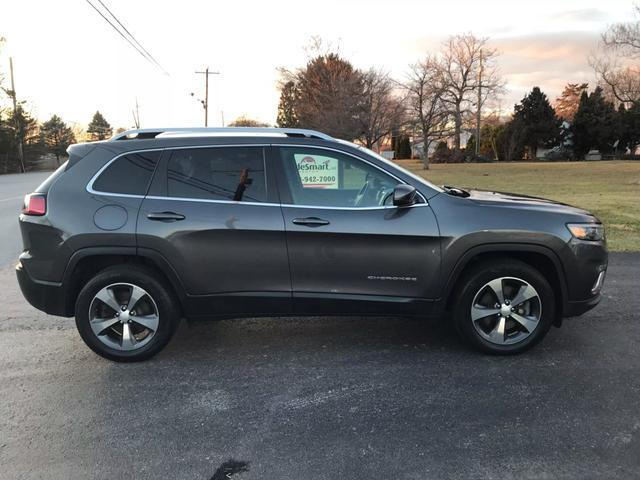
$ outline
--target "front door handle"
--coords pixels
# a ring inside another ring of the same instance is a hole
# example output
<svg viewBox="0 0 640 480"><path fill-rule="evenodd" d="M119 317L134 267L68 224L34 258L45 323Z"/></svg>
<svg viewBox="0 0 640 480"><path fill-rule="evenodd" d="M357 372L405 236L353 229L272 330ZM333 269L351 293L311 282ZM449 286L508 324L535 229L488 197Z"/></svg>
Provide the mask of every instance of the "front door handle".
<svg viewBox="0 0 640 480"><path fill-rule="evenodd" d="M297 225L301 225L313 227L328 225L330 221L315 217L307 217L305 218L297 218L292 220L292 224L293 223Z"/></svg>
<svg viewBox="0 0 640 480"><path fill-rule="evenodd" d="M155 221L170 222L184 220L186 216L173 212L164 211L166 212L159 212L151 213L147 214L147 219Z"/></svg>

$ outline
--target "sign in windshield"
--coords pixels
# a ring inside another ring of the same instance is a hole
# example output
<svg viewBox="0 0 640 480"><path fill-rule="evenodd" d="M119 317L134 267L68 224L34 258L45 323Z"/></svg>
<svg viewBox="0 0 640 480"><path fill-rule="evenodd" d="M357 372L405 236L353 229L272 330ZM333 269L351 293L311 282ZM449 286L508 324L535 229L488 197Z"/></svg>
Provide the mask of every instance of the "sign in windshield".
<svg viewBox="0 0 640 480"><path fill-rule="evenodd" d="M335 189L339 188L338 165L338 159L318 155L296 154L294 155L297 168L302 184L304 188L312 188Z"/></svg>

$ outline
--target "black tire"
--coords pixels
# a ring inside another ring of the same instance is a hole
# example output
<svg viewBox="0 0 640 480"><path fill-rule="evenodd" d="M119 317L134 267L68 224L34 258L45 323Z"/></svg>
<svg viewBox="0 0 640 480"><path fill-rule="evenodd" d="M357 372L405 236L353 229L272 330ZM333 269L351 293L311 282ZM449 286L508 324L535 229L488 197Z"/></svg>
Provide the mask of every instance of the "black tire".
<svg viewBox="0 0 640 480"><path fill-rule="evenodd" d="M466 273L458 284L458 288L454 299L453 314L453 319L456 329L462 338L473 347L483 352L498 355L511 355L521 353L531 348L544 338L548 332L555 318L556 312L556 296L548 281L540 272L531 266L521 261L513 259L491 261L483 262L473 267ZM527 337L516 343L505 345L493 343L484 338L475 328L471 318L471 308L475 297L484 286L491 281L503 277L514 277L523 280L529 284L537 291L541 310L541 315L537 325Z"/></svg>
<svg viewBox="0 0 640 480"><path fill-rule="evenodd" d="M92 278L88 282L81 290L76 300L75 315L76 325L79 333L86 345L99 355L110 360L121 362L135 362L149 359L163 349L172 337L179 322L180 316L177 301L168 286L158 279L158 275L149 269L140 266L130 265L117 265L101 271ZM115 349L110 347L101 341L93 331L90 325L90 309L92 301L98 292L105 287L120 283L125 283L138 286L145 290L152 298L158 310L158 327L152 338L142 347L129 351Z"/></svg>

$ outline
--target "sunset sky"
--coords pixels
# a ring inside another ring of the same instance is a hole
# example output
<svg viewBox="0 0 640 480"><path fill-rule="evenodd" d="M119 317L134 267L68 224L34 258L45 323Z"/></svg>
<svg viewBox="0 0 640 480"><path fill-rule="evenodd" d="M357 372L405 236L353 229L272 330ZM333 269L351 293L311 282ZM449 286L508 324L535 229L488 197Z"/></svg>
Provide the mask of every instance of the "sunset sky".
<svg viewBox="0 0 640 480"><path fill-rule="evenodd" d="M85 0L26 0L3 3L0 16L0 37L7 38L0 51L0 73L8 87L8 57L13 55L17 95L28 102L29 109L41 120L56 112L70 123L87 124L95 110L100 110L114 127L132 127L132 111L137 97L143 126L202 126L203 109L190 93L203 98L204 76L193 73L207 66L222 73L210 79L210 126L220 126L222 110L227 123L242 114L271 123L275 122L278 99L278 67L293 68L304 65L310 37L319 36L340 48L341 53L359 68L380 67L402 80L408 65L435 50L447 36L468 31L491 38L491 44L501 52L499 64L509 90L500 103L506 112L534 85L540 86L553 100L567 82L594 82L594 74L588 63L588 54L595 49L600 33L611 23L632 19L632 1L557 0L519 1L404 1L326 0L321 2L283 1L202 1L184 0L180 2L102 0L167 71L169 76L147 62L102 19ZM9 100L3 96L1 103L7 105Z"/></svg>

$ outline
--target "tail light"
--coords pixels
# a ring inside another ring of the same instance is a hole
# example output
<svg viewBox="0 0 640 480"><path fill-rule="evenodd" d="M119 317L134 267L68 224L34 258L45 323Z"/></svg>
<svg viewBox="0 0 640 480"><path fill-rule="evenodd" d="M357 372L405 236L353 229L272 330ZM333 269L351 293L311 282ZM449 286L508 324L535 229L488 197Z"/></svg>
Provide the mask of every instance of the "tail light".
<svg viewBox="0 0 640 480"><path fill-rule="evenodd" d="M41 216L46 214L46 195L42 194L33 193L25 196L22 212L23 214L28 215Z"/></svg>

